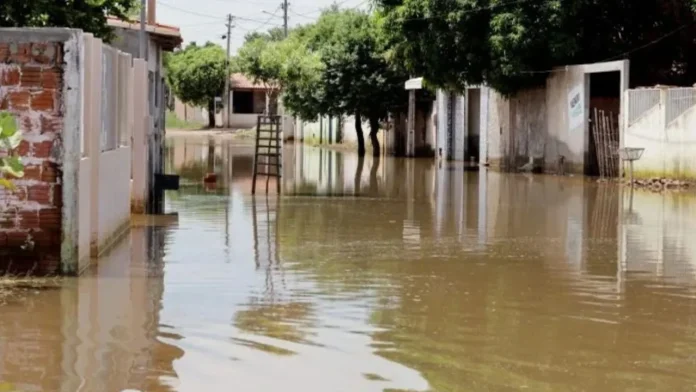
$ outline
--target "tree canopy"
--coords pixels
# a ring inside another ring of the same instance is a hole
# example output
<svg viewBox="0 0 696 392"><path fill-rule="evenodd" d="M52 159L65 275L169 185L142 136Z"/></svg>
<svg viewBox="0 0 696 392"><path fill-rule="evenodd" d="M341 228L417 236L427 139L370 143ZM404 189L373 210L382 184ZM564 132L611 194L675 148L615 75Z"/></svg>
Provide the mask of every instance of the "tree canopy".
<svg viewBox="0 0 696 392"><path fill-rule="evenodd" d="M404 64L410 71L440 86L460 89L469 84L486 83L504 93L511 93L544 81L550 69L561 65L596 62L630 58L632 62L632 84L689 84L696 81L696 56L693 0L554 0L532 1L476 0L379 0L379 19L393 59Z"/></svg>
<svg viewBox="0 0 696 392"><path fill-rule="evenodd" d="M82 29L108 41L112 38L112 30L107 24L107 16L112 16L125 20L129 19L129 14L138 6L139 0L63 0L59 1L53 0L1 0L0 5L0 27L68 27Z"/></svg>
<svg viewBox="0 0 696 392"><path fill-rule="evenodd" d="M218 45L211 43L201 46L191 43L183 50L175 53L167 59L168 81L175 94L184 102L199 106L207 106L209 114L209 127L215 127L215 98L223 95L227 72L225 51Z"/></svg>
<svg viewBox="0 0 696 392"><path fill-rule="evenodd" d="M380 126L380 121L386 118L390 110L407 102L403 86L408 75L388 61L383 40L379 36L380 31L371 16L365 12L354 10L339 10L334 7L325 11L316 23L294 29L286 40L278 41L260 37L247 41L240 50L236 61L241 71L264 84L273 83L283 90L283 104L289 111L305 119L314 119L320 115L355 115L360 155L365 152L362 131L362 119L370 121L370 136L375 154L379 154L380 147L377 136Z"/></svg>

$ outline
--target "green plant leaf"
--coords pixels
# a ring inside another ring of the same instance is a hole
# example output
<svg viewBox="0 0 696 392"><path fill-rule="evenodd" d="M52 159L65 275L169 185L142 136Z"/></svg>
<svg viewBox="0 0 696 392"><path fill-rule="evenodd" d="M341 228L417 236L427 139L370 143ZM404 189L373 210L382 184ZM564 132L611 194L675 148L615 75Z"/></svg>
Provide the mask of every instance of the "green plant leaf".
<svg viewBox="0 0 696 392"><path fill-rule="evenodd" d="M9 180L4 178L0 178L0 188L6 188L13 191L16 189L15 185L10 181ZM0 392L4 390L0 388ZM0 386L2 385L1 383Z"/></svg>
<svg viewBox="0 0 696 392"><path fill-rule="evenodd" d="M10 114L3 111L0 115L0 139L8 138L13 136L18 133L17 130L17 126L15 118Z"/></svg>
<svg viewBox="0 0 696 392"><path fill-rule="evenodd" d="M22 178L24 175L24 170L23 172L24 167L19 157L6 157L1 159L0 160L0 172L5 173L17 178Z"/></svg>

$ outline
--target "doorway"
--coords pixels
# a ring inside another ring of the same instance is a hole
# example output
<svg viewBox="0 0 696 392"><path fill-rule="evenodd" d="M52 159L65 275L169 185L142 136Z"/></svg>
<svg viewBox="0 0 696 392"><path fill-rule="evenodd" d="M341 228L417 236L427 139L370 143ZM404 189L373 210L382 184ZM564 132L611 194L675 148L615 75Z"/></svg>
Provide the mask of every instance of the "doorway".
<svg viewBox="0 0 696 392"><path fill-rule="evenodd" d="M470 162L474 162L478 163L480 158L480 146L481 124L481 89L477 88L468 89L468 102L467 113L468 117L467 126L467 134L465 148L465 154L464 159Z"/></svg>
<svg viewBox="0 0 696 392"><path fill-rule="evenodd" d="M616 71L612 72L594 73L589 75L589 123L587 139L587 146L585 164L585 174L589 176L618 177L619 173L619 121L621 109L621 72Z"/></svg>

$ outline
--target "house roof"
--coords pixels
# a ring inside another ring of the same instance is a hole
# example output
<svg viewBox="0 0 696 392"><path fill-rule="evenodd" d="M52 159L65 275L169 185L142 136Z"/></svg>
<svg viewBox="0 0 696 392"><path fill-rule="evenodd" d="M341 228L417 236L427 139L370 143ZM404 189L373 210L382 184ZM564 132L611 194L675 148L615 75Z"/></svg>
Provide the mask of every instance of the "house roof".
<svg viewBox="0 0 696 392"><path fill-rule="evenodd" d="M233 73L230 78L231 81L229 86L233 89L237 89L242 90L242 89L249 90L267 90L267 87L260 83L256 83L243 74L239 73Z"/></svg>
<svg viewBox="0 0 696 392"><path fill-rule="evenodd" d="M171 51L178 47L182 44L183 40L180 30L178 27L161 24L158 23L154 25L150 24L146 24L145 29L151 36L155 42L161 45L164 50ZM114 17L109 17L107 22L110 27L117 28L140 31L140 23L124 21Z"/></svg>

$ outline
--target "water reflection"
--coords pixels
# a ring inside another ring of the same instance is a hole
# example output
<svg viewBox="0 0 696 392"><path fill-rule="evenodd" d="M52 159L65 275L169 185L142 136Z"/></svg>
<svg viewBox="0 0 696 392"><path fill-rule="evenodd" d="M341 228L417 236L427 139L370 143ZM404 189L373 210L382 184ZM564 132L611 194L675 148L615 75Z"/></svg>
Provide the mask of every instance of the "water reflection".
<svg viewBox="0 0 696 392"><path fill-rule="evenodd" d="M167 193L167 210L178 212L178 218L137 220L130 240L99 265L93 277L67 283L59 290L28 295L0 308L0 380L13 383L21 390L59 390L228 391L231 385L246 391L345 391L600 390L693 389L696 363L696 247L689 240L696 221L696 196L651 193L628 192L609 184L598 184L580 179L464 171L463 166L426 160L361 159L349 153L290 145L285 151L283 196L250 196L252 147L190 139L172 141L167 150L169 168L185 176L181 191ZM219 179L214 189L205 186L202 179L213 171Z"/></svg>
<svg viewBox="0 0 696 392"><path fill-rule="evenodd" d="M177 334L160 327L159 316L163 288L163 249L167 234L166 228L134 228L130 236L124 241L87 276L79 280L68 280L57 290L30 292L11 299L2 309L0 323L0 384L12 391L91 391L131 389L153 391L174 391L175 372L172 363L184 353L172 343L178 339Z"/></svg>

